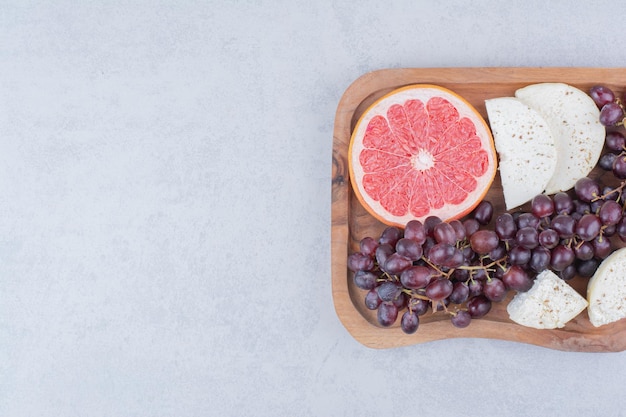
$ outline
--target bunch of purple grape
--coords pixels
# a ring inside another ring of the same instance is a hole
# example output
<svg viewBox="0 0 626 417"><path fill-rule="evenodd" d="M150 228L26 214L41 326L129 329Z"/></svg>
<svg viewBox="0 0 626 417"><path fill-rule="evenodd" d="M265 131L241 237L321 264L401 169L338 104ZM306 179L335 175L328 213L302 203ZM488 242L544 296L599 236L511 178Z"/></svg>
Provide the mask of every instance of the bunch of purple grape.
<svg viewBox="0 0 626 417"><path fill-rule="evenodd" d="M609 151L602 155L599 161L599 166L607 171L611 171L615 177L622 180L626 178L626 140L622 131L618 130L620 126L624 126L626 119L624 105L611 89L605 86L598 85L591 88L590 95L596 104L600 109L600 122L607 127L607 133L605 143L605 148Z"/></svg>
<svg viewBox="0 0 626 417"><path fill-rule="evenodd" d="M400 327L407 334L415 333L419 326L419 317L430 310L447 312L453 325L460 328L468 326L472 319L483 317L491 310L492 303L504 300L509 291L523 292L531 289L536 274L549 268L566 281L577 275L584 277L591 277L601 261L613 251L611 237L615 235L626 242L626 223L621 202L621 186L604 190L596 180L586 177L577 182L573 195L559 192L553 196L538 195L531 201L530 211L500 214L493 220L493 205L484 200L468 219L445 222L434 216L426 218L423 223L417 220L409 221L404 229L388 226L377 239L366 237L361 240L359 250L348 257L348 268L353 271L354 285L366 291L365 306L376 311L379 324L386 327L394 324L402 311Z"/></svg>

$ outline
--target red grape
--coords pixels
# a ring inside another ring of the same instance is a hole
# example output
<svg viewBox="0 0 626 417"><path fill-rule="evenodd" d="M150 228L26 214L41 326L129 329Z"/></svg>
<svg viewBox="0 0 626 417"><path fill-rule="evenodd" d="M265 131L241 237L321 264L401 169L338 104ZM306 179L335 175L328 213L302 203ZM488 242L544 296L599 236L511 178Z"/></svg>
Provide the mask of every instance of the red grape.
<svg viewBox="0 0 626 417"><path fill-rule="evenodd" d="M607 126L614 126L624 118L624 113L622 108L616 102L612 102L604 105L600 112L599 120L602 125Z"/></svg>
<svg viewBox="0 0 626 417"><path fill-rule="evenodd" d="M468 326L471 322L472 317L471 316L469 312L465 310L460 310L455 313L451 318L451 322L455 327L460 328L464 328Z"/></svg>
<svg viewBox="0 0 626 417"><path fill-rule="evenodd" d="M408 334L412 334L416 332L419 326L419 318L418 314L408 309L402 316L401 321L401 328L404 333Z"/></svg>
<svg viewBox="0 0 626 417"><path fill-rule="evenodd" d="M439 301L449 297L453 290L453 285L451 281L446 278L438 278L430 283L425 290L425 295L429 298L434 301Z"/></svg>
<svg viewBox="0 0 626 417"><path fill-rule="evenodd" d="M491 310L492 304L490 300L483 295L479 295L470 299L467 304L468 312L472 318L479 318L484 316Z"/></svg>
<svg viewBox="0 0 626 417"><path fill-rule="evenodd" d="M589 95L600 109L605 105L614 101L616 97L613 91L609 88L605 86L599 85L594 85L590 90Z"/></svg>
<svg viewBox="0 0 626 417"><path fill-rule="evenodd" d="M387 302L382 302L377 311L377 317L379 324L385 327L388 327L394 324L397 318L398 314L398 309L393 303Z"/></svg>

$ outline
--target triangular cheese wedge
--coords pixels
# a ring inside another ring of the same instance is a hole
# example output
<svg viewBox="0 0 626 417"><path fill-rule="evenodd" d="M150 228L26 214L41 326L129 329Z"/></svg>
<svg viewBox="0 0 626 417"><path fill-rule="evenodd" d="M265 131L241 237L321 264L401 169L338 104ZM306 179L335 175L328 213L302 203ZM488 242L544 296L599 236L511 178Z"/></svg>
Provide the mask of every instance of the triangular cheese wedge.
<svg viewBox="0 0 626 417"><path fill-rule="evenodd" d="M538 194L542 194L555 171L557 158L554 138L546 120L536 111L516 98L510 96L485 100L488 117L499 159L499 168L506 208L510 210L529 201Z"/></svg>
<svg viewBox="0 0 626 417"><path fill-rule="evenodd" d="M615 251L605 259L602 262L588 283L587 294L587 299L589 303L588 311L591 324L597 327L620 320L626 316L626 247Z"/></svg>
<svg viewBox="0 0 626 417"><path fill-rule="evenodd" d="M527 292L521 292L515 295L507 307L510 319L519 324L529 327L540 329L552 329L564 327L566 323L573 319L587 307L587 301L568 284L550 270L543 270L536 278L531 289Z"/></svg>
<svg viewBox="0 0 626 417"><path fill-rule="evenodd" d="M526 104L540 113L549 124L554 137L557 155L555 174L548 183L545 190L546 194L551 194L572 189L577 180L588 175L598 162L604 143L606 133L605 128L599 121L599 110L597 106L588 94L572 86L562 83L540 83L527 86L516 91L515 96Z"/></svg>

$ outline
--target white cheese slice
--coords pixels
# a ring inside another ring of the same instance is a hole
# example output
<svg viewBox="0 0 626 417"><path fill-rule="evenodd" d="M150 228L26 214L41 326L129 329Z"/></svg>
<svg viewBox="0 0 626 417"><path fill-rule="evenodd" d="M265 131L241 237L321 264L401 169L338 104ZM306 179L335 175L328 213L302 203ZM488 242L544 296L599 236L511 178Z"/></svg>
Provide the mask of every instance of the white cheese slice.
<svg viewBox="0 0 626 417"><path fill-rule="evenodd" d="M499 157L499 168L506 209L510 210L529 201L538 194L543 193L556 168L557 158L555 143L551 130L546 120L536 111L516 98L512 97L500 97L485 101L486 108L495 146Z"/></svg>
<svg viewBox="0 0 626 417"><path fill-rule="evenodd" d="M606 131L599 121L599 110L597 106L588 94L572 86L562 83L539 83L526 86L516 91L515 96L541 114L549 124L555 141L557 156L556 168L553 176L548 183L545 190L546 194L551 194L572 189L577 180L588 175L598 162L604 143Z"/></svg>
<svg viewBox="0 0 626 417"><path fill-rule="evenodd" d="M531 289L527 292L521 292L515 295L507 307L508 312L511 320L521 325L539 329L550 329L561 328L583 311L588 305L587 301L568 284L550 270L543 270L536 278Z"/></svg>
<svg viewBox="0 0 626 417"><path fill-rule="evenodd" d="M587 299L589 303L588 311L591 324L597 327L620 320L626 316L626 247L615 251L605 259L602 262L591 279L589 280L587 290Z"/></svg>

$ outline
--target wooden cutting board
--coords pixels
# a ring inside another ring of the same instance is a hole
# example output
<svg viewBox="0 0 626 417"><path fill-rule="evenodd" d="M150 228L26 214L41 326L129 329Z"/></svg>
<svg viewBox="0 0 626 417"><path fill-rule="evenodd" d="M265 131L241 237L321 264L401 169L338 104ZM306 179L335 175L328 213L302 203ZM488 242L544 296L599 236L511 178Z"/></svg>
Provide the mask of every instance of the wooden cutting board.
<svg viewBox="0 0 626 417"><path fill-rule="evenodd" d="M598 328L591 326L586 311L559 330L539 330L521 326L509 320L506 307L513 293L503 302L495 303L487 316L475 320L465 329L454 328L446 315L428 313L420 318L420 328L412 335L405 335L399 327L399 318L395 325L389 328L380 327L377 323L375 313L364 307L365 291L359 289L352 283L352 275L347 268L347 255L357 250L359 241L366 236L378 237L385 226L368 214L353 195L347 166L350 137L355 124L367 107L383 95L401 86L420 83L436 84L452 90L465 98L487 119L484 101L492 97L513 96L516 89L532 83L549 82L563 82L587 91L595 84L606 85L621 95L626 87L626 68L536 68L512 67L508 68L416 68L380 70L363 75L350 85L339 102L334 125L331 224L331 254L332 292L336 313L347 330L360 343L373 348L391 348L450 338L487 338L526 343L564 351L608 352L626 350L626 319ZM497 176L486 198L493 203L496 213L505 212L500 180ZM582 295L586 294L587 279L577 277L568 282ZM606 183L616 183L610 175L597 168L590 174Z"/></svg>

